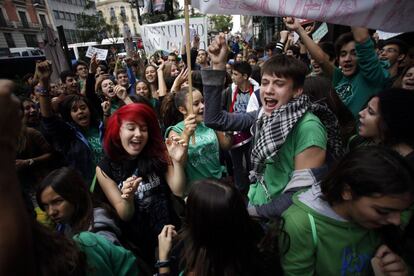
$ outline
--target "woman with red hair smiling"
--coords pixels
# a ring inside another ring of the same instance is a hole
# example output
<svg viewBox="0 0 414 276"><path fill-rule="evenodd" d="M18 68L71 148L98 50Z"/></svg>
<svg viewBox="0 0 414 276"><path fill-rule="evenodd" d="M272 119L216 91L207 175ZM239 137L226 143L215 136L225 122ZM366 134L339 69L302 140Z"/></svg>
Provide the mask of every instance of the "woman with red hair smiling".
<svg viewBox="0 0 414 276"><path fill-rule="evenodd" d="M108 120L104 141L105 158L98 165L96 169L98 184L94 195L105 195L101 199L110 203L121 220L120 225L123 237L139 249L143 258L149 263L154 261L154 255L158 234L165 224L180 223L172 207L170 197L171 192L178 197L182 196L185 183L185 176L182 163L184 154L187 150L187 144L178 137L172 137L164 143L155 112L147 105L138 103L126 105L117 110Z"/></svg>

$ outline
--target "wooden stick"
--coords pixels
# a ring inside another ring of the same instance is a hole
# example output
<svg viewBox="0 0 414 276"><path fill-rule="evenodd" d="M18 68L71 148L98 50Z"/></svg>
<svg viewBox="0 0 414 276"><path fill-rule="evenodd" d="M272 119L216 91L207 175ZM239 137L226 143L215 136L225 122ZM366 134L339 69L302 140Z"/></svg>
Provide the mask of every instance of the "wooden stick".
<svg viewBox="0 0 414 276"><path fill-rule="evenodd" d="M192 83L192 78L191 57L191 48L190 39L189 18L189 5L191 4L191 0L185 0L184 10L185 20L186 45L187 64L188 72L188 81L189 87L188 100L190 103L189 108L190 106L189 114L194 114L193 108L193 104ZM194 146L195 143L195 132L192 137L192 142Z"/></svg>

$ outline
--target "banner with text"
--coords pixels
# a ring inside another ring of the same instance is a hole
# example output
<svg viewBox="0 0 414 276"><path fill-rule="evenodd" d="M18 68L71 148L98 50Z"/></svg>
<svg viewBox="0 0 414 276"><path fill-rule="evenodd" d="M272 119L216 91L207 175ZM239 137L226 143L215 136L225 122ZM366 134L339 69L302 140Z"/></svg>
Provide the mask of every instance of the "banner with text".
<svg viewBox="0 0 414 276"><path fill-rule="evenodd" d="M185 23L184 19L180 19L176 20L168 21L153 24L149 24L141 26L141 31L144 47L148 57L158 50L163 50L169 52L177 51L181 53L181 47L183 42L183 38L185 34ZM199 17L197 18L190 18L190 29L200 37L200 49L207 49L208 44L207 35L207 17Z"/></svg>
<svg viewBox="0 0 414 276"><path fill-rule="evenodd" d="M393 1L379 0L292 0L193 0L192 5L203 13L214 14L235 14L265 16L292 16L300 18L313 19L318 21L351 26L361 26L391 32L405 32L414 31L414 25L412 22L412 16L414 13L414 0L397 0Z"/></svg>

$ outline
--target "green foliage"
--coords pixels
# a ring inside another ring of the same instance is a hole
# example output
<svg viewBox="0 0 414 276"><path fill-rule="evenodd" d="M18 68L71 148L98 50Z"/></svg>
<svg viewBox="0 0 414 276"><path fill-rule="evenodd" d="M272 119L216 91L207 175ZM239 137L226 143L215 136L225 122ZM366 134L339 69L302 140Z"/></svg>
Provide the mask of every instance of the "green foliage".
<svg viewBox="0 0 414 276"><path fill-rule="evenodd" d="M111 37L117 37L121 36L119 28L117 24L107 24L104 17L97 15L89 15L82 12L76 21L76 28L83 31L80 32L81 41L85 42L90 41L100 41L104 38Z"/></svg>
<svg viewBox="0 0 414 276"><path fill-rule="evenodd" d="M221 32L228 31L229 31L232 29L233 25L232 20L232 16L228 15L212 15L214 16L210 16L209 18L213 25L213 30Z"/></svg>

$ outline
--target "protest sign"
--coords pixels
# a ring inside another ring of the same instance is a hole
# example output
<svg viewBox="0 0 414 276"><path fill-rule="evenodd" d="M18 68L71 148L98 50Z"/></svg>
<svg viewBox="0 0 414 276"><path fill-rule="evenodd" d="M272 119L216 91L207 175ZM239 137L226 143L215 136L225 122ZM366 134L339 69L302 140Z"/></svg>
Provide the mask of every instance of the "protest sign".
<svg viewBox="0 0 414 276"><path fill-rule="evenodd" d="M149 24L141 26L143 43L147 55L151 55L158 50L163 50L168 52L172 52L176 50L180 51L184 39L183 38L185 34L184 19L180 19L176 20L168 21L153 24ZM197 18L190 18L190 24L191 36L197 34L200 38L200 49L207 49L207 17L199 17Z"/></svg>
<svg viewBox="0 0 414 276"><path fill-rule="evenodd" d="M193 0L192 5L203 13L216 14L237 14L263 16L291 16L325 22L350 26L359 26L391 32L405 32L414 31L414 24L412 24L412 16L414 13L414 0L408 0L389 1L377 0L317 0L218 0Z"/></svg>
<svg viewBox="0 0 414 276"><path fill-rule="evenodd" d="M392 33L380 31L377 31L379 38L380 39L386 40L393 37L400 35L402 33Z"/></svg>
<svg viewBox="0 0 414 276"><path fill-rule="evenodd" d="M296 32L293 32L293 42L294 44L298 41L300 37L299 36Z"/></svg>
<svg viewBox="0 0 414 276"><path fill-rule="evenodd" d="M328 33L328 27L326 23L324 21L319 27L312 35L312 39L317 43Z"/></svg>
<svg viewBox="0 0 414 276"><path fill-rule="evenodd" d="M97 59L100 60L106 60L107 54L108 54L108 50L106 49L100 49L95 47L89 46L88 48L85 56L91 58L96 52L97 56Z"/></svg>

